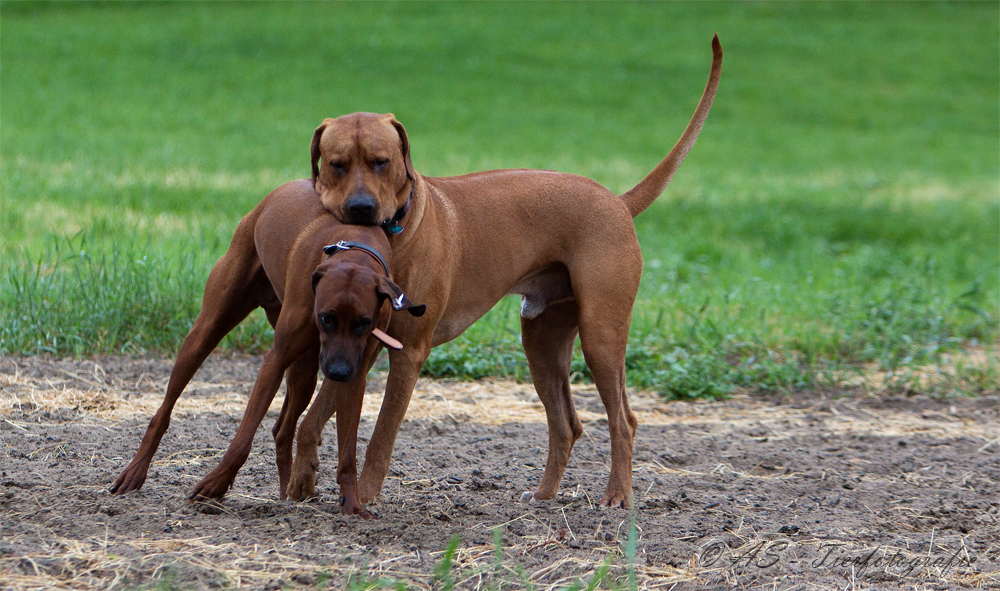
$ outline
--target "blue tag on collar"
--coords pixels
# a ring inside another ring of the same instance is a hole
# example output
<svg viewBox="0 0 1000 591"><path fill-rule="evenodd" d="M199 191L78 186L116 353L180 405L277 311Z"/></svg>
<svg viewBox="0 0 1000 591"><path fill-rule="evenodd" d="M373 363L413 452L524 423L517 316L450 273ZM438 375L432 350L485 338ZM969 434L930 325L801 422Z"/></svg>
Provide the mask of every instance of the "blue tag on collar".
<svg viewBox="0 0 1000 591"><path fill-rule="evenodd" d="M387 232L392 235L397 235L403 232L404 228L397 223L387 229Z"/></svg>

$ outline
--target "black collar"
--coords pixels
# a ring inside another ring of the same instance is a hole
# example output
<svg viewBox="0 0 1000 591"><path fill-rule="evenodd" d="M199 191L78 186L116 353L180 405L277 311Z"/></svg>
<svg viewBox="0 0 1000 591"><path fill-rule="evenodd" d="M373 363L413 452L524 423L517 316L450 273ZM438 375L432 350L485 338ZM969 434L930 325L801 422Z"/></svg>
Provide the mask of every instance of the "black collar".
<svg viewBox="0 0 1000 591"><path fill-rule="evenodd" d="M381 265L387 278L391 277L386 262L380 253L372 247L363 243L351 241L339 241L338 243L326 246L323 249L324 253L331 257L341 251L352 250L360 250L365 252L374 257Z"/></svg>
<svg viewBox="0 0 1000 591"><path fill-rule="evenodd" d="M410 208L413 197L415 182L411 178L411 187L407 202L397 210L393 217L383 221L379 224L389 235L397 235L403 232L404 228L399 223L407 214Z"/></svg>

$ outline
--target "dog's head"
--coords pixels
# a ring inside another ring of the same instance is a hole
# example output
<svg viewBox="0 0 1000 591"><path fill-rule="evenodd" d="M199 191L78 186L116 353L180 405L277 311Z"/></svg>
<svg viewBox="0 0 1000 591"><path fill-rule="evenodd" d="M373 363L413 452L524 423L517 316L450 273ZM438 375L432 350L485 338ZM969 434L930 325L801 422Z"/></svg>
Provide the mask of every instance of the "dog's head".
<svg viewBox="0 0 1000 591"><path fill-rule="evenodd" d="M321 349L320 354L320 369L326 377L335 381L347 382L355 378L363 361L364 353L372 337L391 349L402 349L402 344L377 327L387 326L392 310L406 310L414 316L422 316L427 306L413 304L396 284L383 275L365 266L329 259L321 264L313 274L312 283L315 296L314 318L319 329Z"/></svg>
<svg viewBox="0 0 1000 591"><path fill-rule="evenodd" d="M390 220L407 205L415 175L410 158L409 144L405 130L392 114L355 113L334 119L326 119L315 131L311 146L311 161L314 184L324 206L343 223L357 225L378 225Z"/></svg>

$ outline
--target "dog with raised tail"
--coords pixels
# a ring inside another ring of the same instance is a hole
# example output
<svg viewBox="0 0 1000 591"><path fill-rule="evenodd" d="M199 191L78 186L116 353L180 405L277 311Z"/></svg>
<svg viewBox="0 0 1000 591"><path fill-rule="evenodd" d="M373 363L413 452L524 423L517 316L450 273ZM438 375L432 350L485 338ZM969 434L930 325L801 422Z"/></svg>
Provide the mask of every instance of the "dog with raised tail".
<svg viewBox="0 0 1000 591"><path fill-rule="evenodd" d="M611 472L601 506L628 507L633 503L631 460L637 421L626 396L625 356L632 309L643 268L633 220L660 195L695 142L708 115L721 77L722 51L717 35L712 41L713 58L708 83L685 132L663 160L636 186L619 197L593 180L571 174L534 170L497 170L444 178L423 177L413 169L406 130L392 115L358 113L324 121L315 131L311 148L313 182L322 203L340 222L383 228L389 235L396 267L394 279L413 299L428 306L423 317L395 314L387 332L407 347L389 352L390 364L386 392L358 483L358 505L371 501L380 491L388 471L392 450L419 373L432 347L455 338L508 294L521 295L522 342L534 386L546 410L549 439L548 459L538 488L521 496L526 501L554 498L573 446L583 431L570 393L570 364L576 335L607 413L611 444ZM291 482L299 497L311 494L309 468L296 458L295 475L304 479L303 487Z"/></svg>

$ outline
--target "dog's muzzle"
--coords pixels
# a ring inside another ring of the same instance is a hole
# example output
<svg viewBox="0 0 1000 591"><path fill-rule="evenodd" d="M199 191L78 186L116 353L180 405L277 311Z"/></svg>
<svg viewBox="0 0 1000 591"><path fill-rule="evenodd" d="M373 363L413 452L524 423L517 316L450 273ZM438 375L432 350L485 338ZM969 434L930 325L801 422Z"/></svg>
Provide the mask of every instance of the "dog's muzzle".
<svg viewBox="0 0 1000 591"><path fill-rule="evenodd" d="M354 194L346 200L344 207L349 223L356 225L376 225L378 221L377 219L378 207L377 203L373 197L366 193Z"/></svg>
<svg viewBox="0 0 1000 591"><path fill-rule="evenodd" d="M354 372L346 360L338 359L330 362L324 365L323 370L324 375L329 379L339 382L345 382L350 380Z"/></svg>

